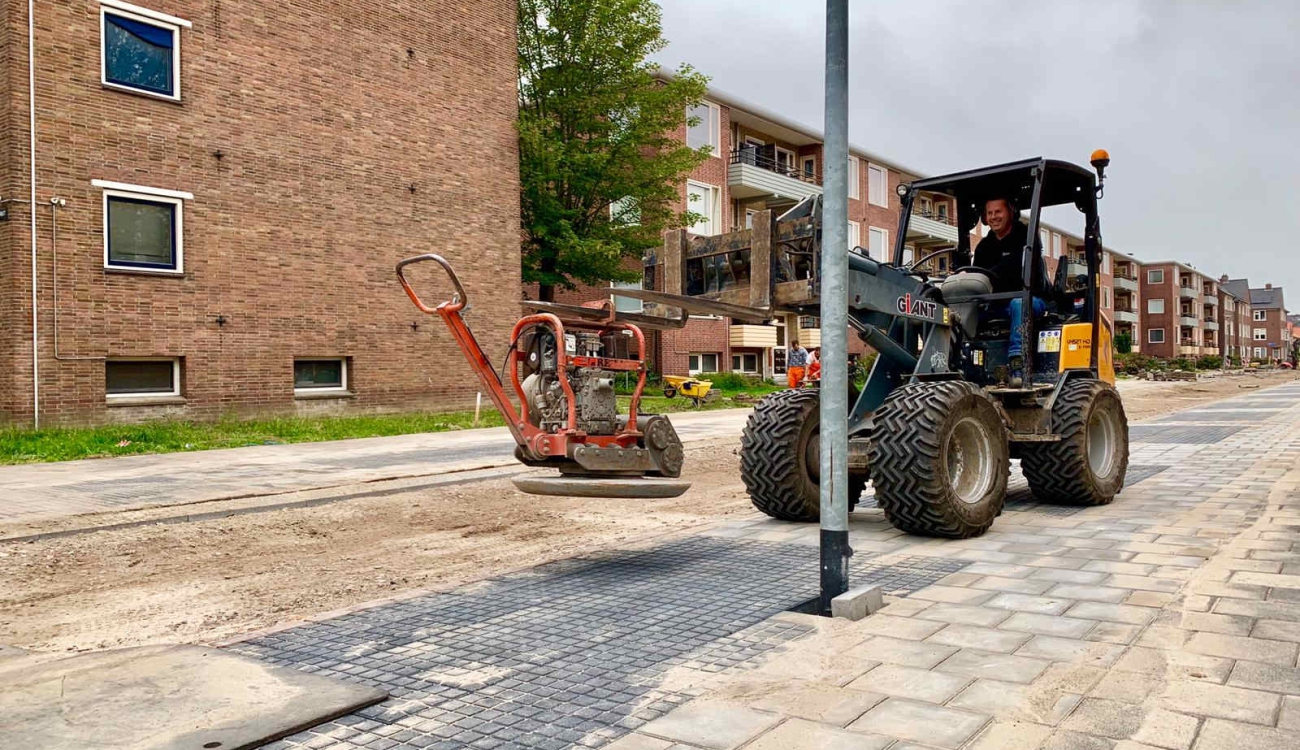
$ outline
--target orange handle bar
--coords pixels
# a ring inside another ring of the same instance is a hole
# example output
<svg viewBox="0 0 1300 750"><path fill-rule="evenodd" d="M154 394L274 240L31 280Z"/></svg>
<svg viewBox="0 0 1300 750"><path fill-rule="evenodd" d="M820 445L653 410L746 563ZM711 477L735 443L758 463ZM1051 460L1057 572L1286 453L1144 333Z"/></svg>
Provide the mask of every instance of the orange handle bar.
<svg viewBox="0 0 1300 750"><path fill-rule="evenodd" d="M462 310L468 302L467 294L456 273L448 261L438 254L425 254L401 260L397 265L396 269L399 280L406 293L418 309L427 314L431 314L443 308L448 312L456 312ZM452 299L448 302L444 302L436 307L429 307L422 301L404 275L404 268L410 265L427 261L433 261L439 264L447 273L456 291Z"/></svg>

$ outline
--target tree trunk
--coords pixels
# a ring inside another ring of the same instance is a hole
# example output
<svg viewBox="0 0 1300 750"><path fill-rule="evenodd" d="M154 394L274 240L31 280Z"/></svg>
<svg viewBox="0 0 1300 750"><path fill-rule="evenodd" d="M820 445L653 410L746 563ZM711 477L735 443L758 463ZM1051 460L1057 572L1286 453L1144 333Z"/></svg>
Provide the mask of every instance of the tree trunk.
<svg viewBox="0 0 1300 750"><path fill-rule="evenodd" d="M554 285L547 285L539 284L538 292L540 301L549 302L554 302Z"/></svg>
<svg viewBox="0 0 1300 750"><path fill-rule="evenodd" d="M557 262L555 257L548 255L541 258L539 264L539 270L541 271L543 278L552 278L556 270ZM554 302L554 284L539 283L539 300L546 302Z"/></svg>

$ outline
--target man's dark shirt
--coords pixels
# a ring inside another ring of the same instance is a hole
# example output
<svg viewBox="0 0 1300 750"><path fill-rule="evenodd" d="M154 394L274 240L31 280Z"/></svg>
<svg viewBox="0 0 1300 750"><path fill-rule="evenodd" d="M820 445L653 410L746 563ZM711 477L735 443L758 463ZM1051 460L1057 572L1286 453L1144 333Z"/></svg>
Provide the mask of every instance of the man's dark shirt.
<svg viewBox="0 0 1300 750"><path fill-rule="evenodd" d="M1000 240L996 234L989 234L980 241L975 252L973 265L990 271L995 293L1023 291L1023 249L1026 243L1027 226L1017 220L1008 234ZM1042 256L1041 243L1035 237L1031 282L1035 295L1042 297L1047 293L1045 266Z"/></svg>

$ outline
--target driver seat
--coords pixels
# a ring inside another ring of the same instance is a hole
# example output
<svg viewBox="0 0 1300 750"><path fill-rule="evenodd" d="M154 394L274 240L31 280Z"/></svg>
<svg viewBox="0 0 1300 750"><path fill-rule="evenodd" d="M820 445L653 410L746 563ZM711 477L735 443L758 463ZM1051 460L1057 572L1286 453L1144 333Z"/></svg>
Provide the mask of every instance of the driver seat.
<svg viewBox="0 0 1300 750"><path fill-rule="evenodd" d="M946 278L940 288L942 299L956 318L967 338L976 337L980 316L979 307L981 295L993 294L993 284L986 274L969 271L962 271Z"/></svg>

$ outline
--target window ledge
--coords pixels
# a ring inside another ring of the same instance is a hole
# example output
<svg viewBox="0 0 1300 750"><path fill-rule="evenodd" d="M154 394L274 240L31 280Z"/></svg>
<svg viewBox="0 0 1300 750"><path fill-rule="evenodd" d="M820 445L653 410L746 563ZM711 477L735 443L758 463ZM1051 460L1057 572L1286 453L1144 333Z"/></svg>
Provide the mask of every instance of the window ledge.
<svg viewBox="0 0 1300 750"><path fill-rule="evenodd" d="M101 87L105 90L134 95L178 105L182 103L181 97L169 95L158 92L154 92L125 85L101 81Z"/></svg>
<svg viewBox="0 0 1300 750"><path fill-rule="evenodd" d="M159 269L135 268L116 266L104 266L105 273L118 274L135 275L158 276L181 278L185 276L185 271Z"/></svg>
<svg viewBox="0 0 1300 750"><path fill-rule="evenodd" d="M340 399L349 399L356 398L356 393L352 391L328 390L317 391L307 390L295 390L294 395L295 400L317 400Z"/></svg>
<svg viewBox="0 0 1300 750"><path fill-rule="evenodd" d="M110 397L105 400L108 407L127 407L173 405L187 405L187 399L182 396L172 396L167 396Z"/></svg>

